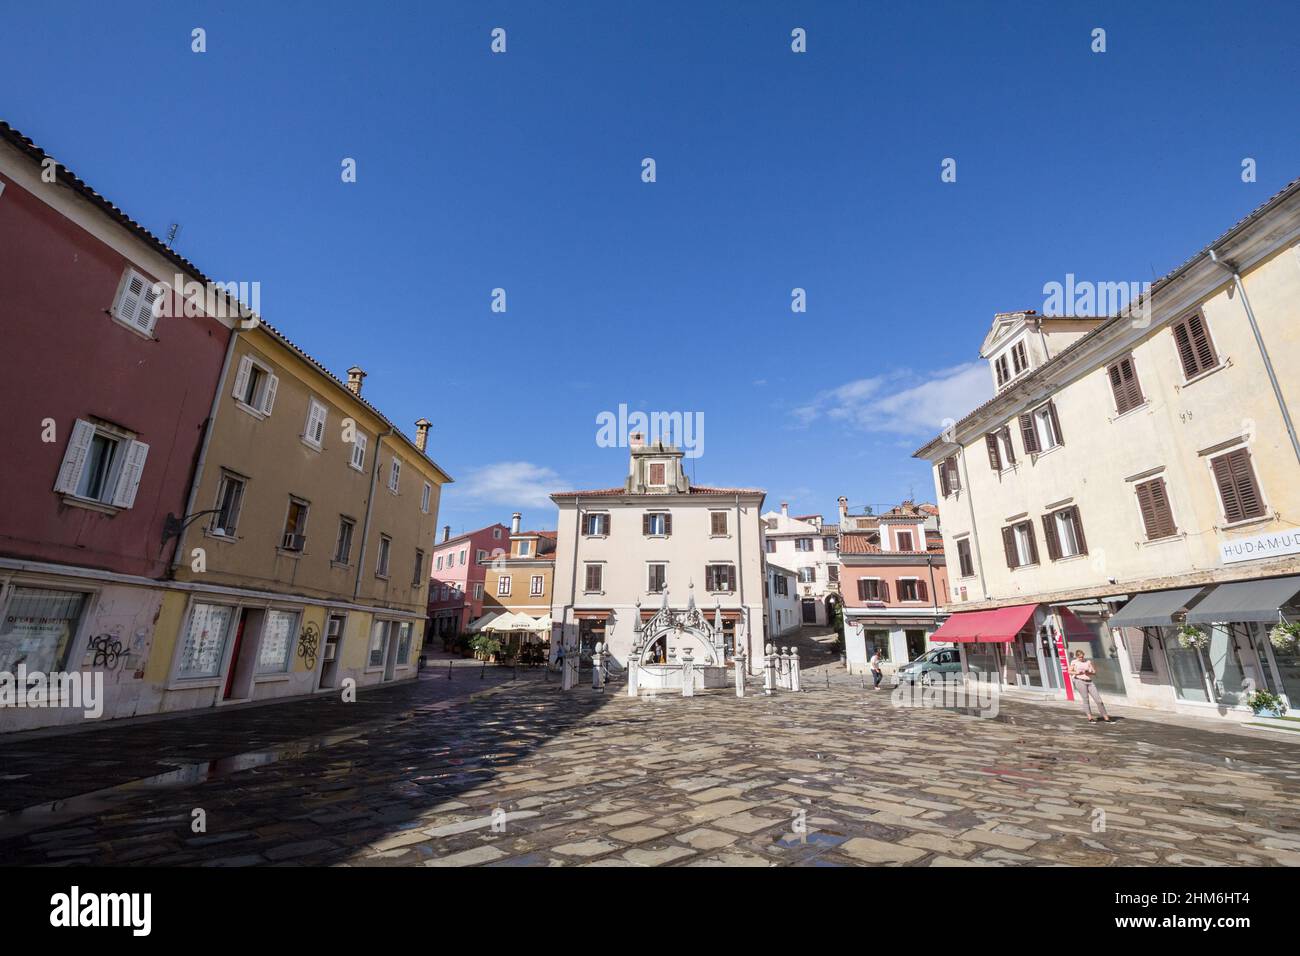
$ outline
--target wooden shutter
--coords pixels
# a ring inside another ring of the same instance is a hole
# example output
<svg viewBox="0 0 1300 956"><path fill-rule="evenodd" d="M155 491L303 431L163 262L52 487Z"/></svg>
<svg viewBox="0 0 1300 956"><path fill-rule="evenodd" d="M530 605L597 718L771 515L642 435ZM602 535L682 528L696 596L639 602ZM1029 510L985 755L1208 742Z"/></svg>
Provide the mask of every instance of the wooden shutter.
<svg viewBox="0 0 1300 956"><path fill-rule="evenodd" d="M1223 503L1225 518L1230 523L1265 514L1262 499L1251 465L1249 451L1241 448L1212 460L1212 466Z"/></svg>
<svg viewBox="0 0 1300 956"><path fill-rule="evenodd" d="M1008 465L1014 464L1016 460L1015 456L1011 430L1009 426L1004 426L1000 433L1004 436L1004 449L1006 461Z"/></svg>
<svg viewBox="0 0 1300 956"><path fill-rule="evenodd" d="M1086 540L1079 510L1077 506L1073 506L1070 510L1071 511L1080 554L1087 554L1088 550Z"/></svg>
<svg viewBox="0 0 1300 956"><path fill-rule="evenodd" d="M1057 411L1053 402L1048 402L1047 407L1048 413L1052 424L1057 444L1063 444L1063 434L1061 430Z"/></svg>
<svg viewBox="0 0 1300 956"><path fill-rule="evenodd" d="M963 539L958 544L959 569L962 576L969 576L973 575L973 563L969 540Z"/></svg>
<svg viewBox="0 0 1300 956"><path fill-rule="evenodd" d="M1029 564L1036 564L1040 561L1036 543L1036 538L1033 527L1032 522L1027 521L1023 523L1025 527L1029 551Z"/></svg>
<svg viewBox="0 0 1300 956"><path fill-rule="evenodd" d="M147 334L151 334L157 319L153 314L154 304L160 297L150 280L132 270L128 272L114 314L120 320Z"/></svg>
<svg viewBox="0 0 1300 956"><path fill-rule="evenodd" d="M889 598L890 592L888 582L882 579L878 583L878 600L885 603L889 603Z"/></svg>
<svg viewBox="0 0 1300 956"><path fill-rule="evenodd" d="M1138 485L1135 489L1146 533L1149 540L1170 536L1176 532L1163 478L1157 478Z"/></svg>
<svg viewBox="0 0 1300 956"><path fill-rule="evenodd" d="M987 433L985 439L991 468L995 471L1000 471L1002 467L1000 452L998 446L998 441L996 433Z"/></svg>
<svg viewBox="0 0 1300 956"><path fill-rule="evenodd" d="M664 519L664 531L665 535L672 535L672 517L671 513L665 513L663 517Z"/></svg>
<svg viewBox="0 0 1300 956"><path fill-rule="evenodd" d="M643 535L651 535L651 516L648 514L643 514Z"/></svg>
<svg viewBox="0 0 1300 956"><path fill-rule="evenodd" d="M916 582L917 600L922 601L928 601L928 596L927 587L925 582L918 579Z"/></svg>
<svg viewBox="0 0 1300 956"><path fill-rule="evenodd" d="M1061 557L1060 544L1056 526L1055 513L1048 513L1043 516L1042 520L1048 553L1050 560L1057 560Z"/></svg>
<svg viewBox="0 0 1300 956"><path fill-rule="evenodd" d="M57 493L75 494L84 468L89 448L95 433L95 427L87 421L77 419L75 423L56 481L54 489Z"/></svg>
<svg viewBox="0 0 1300 956"><path fill-rule="evenodd" d="M132 441L126 444L124 459L112 500L114 507L131 508L134 503L149 449L149 445L136 441Z"/></svg>
<svg viewBox="0 0 1300 956"><path fill-rule="evenodd" d="M1009 569L1015 569L1018 565L1018 555L1015 543L1013 527L1007 526L1002 529L1003 542L1007 565Z"/></svg>
<svg viewBox="0 0 1300 956"><path fill-rule="evenodd" d="M943 459L938 466L938 470L941 492L944 497L948 497L951 492L948 475L948 459Z"/></svg>
<svg viewBox="0 0 1300 956"><path fill-rule="evenodd" d="M1209 331L1202 315L1198 313L1192 315L1173 326L1172 330L1177 351L1184 370L1185 377L1189 379L1202 372L1214 367L1218 364L1217 357Z"/></svg>
<svg viewBox="0 0 1300 956"><path fill-rule="evenodd" d="M1032 414L1027 413L1019 415L1019 421L1022 439L1026 452L1031 454L1041 451Z"/></svg>
<svg viewBox="0 0 1300 956"><path fill-rule="evenodd" d="M267 381L261 403L261 410L263 414L269 416L272 412L278 386L278 377L272 374L268 374Z"/></svg>
<svg viewBox="0 0 1300 956"><path fill-rule="evenodd" d="M1127 357L1109 367L1108 374L1114 397L1117 413L1122 414L1142 404L1143 398L1137 379L1131 357Z"/></svg>
<svg viewBox="0 0 1300 956"><path fill-rule="evenodd" d="M956 456L949 458L950 478L950 485L955 492L960 492L962 485Z"/></svg>
<svg viewBox="0 0 1300 956"><path fill-rule="evenodd" d="M232 393L235 398L243 401L252 369L252 359L248 356L243 356L240 361L235 379L234 387Z"/></svg>
<svg viewBox="0 0 1300 956"><path fill-rule="evenodd" d="M859 579L857 582L858 599L865 602L868 598L868 593L867 586L868 582L864 579Z"/></svg>

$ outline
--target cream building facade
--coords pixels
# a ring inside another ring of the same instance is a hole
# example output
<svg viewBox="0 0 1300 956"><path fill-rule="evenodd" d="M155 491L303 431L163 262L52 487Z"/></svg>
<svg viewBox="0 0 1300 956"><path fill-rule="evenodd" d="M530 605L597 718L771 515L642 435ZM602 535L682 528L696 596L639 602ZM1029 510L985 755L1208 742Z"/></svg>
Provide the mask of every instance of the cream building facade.
<svg viewBox="0 0 1300 956"><path fill-rule="evenodd" d="M721 615L729 658L737 647L743 647L755 674L761 657L765 626L763 554L761 548L760 512L765 493L757 489L692 487L682 465L683 451L660 443L647 445L639 434L630 437L629 471L623 487L552 494L559 509L552 612L553 625L552 654L562 645L577 648L586 656L597 641L605 643L618 666L623 667L639 636L639 624L664 606L684 610L692 600L705 615Z"/></svg>
<svg viewBox="0 0 1300 956"><path fill-rule="evenodd" d="M795 572L800 624L826 626L832 622L834 606L839 603L840 585L839 527L825 522L821 515L790 516L787 502L781 502L780 512L769 512L763 515L764 552L767 559Z"/></svg>
<svg viewBox="0 0 1300 956"><path fill-rule="evenodd" d="M998 314L980 352L990 363L997 395L915 453L933 464L950 578L946 609L956 612L1034 605L1033 614L1013 640L966 641L970 664L1027 688L1063 694L1058 650L1082 647L1098 662L1101 688L1137 703L1192 711L1242 714L1246 690L1268 688L1300 702L1300 673L1294 652L1271 647L1266 630L1288 616L1295 592L1286 579L1300 573L1300 488L1297 484L1300 450L1292 420L1300 394L1293 370L1300 366L1300 184L1295 182L1208 247L1153 285L1142 306L1106 319L1045 319L1030 311ZM1270 606L1230 607L1254 600L1235 583L1262 580L1282 596ZM1203 628L1208 644L1186 648L1177 633L1187 623Z"/></svg>

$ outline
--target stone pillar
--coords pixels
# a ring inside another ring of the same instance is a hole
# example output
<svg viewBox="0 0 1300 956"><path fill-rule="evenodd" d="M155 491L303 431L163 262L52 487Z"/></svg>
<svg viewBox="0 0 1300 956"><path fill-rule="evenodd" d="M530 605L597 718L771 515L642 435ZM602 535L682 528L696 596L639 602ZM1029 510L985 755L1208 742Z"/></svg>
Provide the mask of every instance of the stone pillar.
<svg viewBox="0 0 1300 956"><path fill-rule="evenodd" d="M764 679L764 694L769 696L773 693L776 675L775 671L776 665L773 645L766 645L763 663Z"/></svg>
<svg viewBox="0 0 1300 956"><path fill-rule="evenodd" d="M628 696L637 697L638 693L639 658L635 653L629 655L626 666L627 674L627 692Z"/></svg>
<svg viewBox="0 0 1300 956"><path fill-rule="evenodd" d="M745 685L746 663L745 656L742 648L738 648L737 653L733 659L736 696L742 699L745 695Z"/></svg>
<svg viewBox="0 0 1300 956"><path fill-rule="evenodd" d="M797 692L801 690L800 664L798 652L798 648L792 648L790 659L790 689Z"/></svg>
<svg viewBox="0 0 1300 956"><path fill-rule="evenodd" d="M691 648L687 647L682 650L682 662L681 666L682 684L682 697L694 697L694 665Z"/></svg>
<svg viewBox="0 0 1300 956"><path fill-rule="evenodd" d="M604 643L597 643L594 650L593 657L593 662L592 685L594 690L603 691L604 683Z"/></svg>
<svg viewBox="0 0 1300 956"><path fill-rule="evenodd" d="M577 684L579 648L575 644L571 644L566 640L563 646L562 673L562 681L561 690L566 691L572 690Z"/></svg>

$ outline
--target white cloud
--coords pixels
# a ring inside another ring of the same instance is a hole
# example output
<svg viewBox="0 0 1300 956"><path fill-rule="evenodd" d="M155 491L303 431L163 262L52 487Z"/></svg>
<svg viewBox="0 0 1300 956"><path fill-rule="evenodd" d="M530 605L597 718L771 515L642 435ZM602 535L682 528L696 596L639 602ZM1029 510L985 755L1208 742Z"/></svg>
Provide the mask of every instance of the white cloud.
<svg viewBox="0 0 1300 956"><path fill-rule="evenodd" d="M979 361L922 374L902 370L852 381L818 394L814 399L792 410L792 415L804 425L823 418L840 421L864 431L911 435L934 434L942 430L946 419L958 420L992 396L992 384L987 366Z"/></svg>
<svg viewBox="0 0 1300 956"><path fill-rule="evenodd" d="M490 464L471 469L465 476L447 489L448 504L461 505L470 503L500 505L512 508L553 506L549 494L564 489L565 483L554 470L528 462L515 461Z"/></svg>

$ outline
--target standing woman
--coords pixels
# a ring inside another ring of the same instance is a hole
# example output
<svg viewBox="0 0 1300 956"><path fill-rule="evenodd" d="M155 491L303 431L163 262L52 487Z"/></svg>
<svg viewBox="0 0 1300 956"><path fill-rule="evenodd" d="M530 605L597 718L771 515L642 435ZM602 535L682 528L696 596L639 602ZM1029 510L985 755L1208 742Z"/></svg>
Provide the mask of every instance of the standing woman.
<svg viewBox="0 0 1300 956"><path fill-rule="evenodd" d="M1108 715L1104 704L1094 684L1095 668L1092 662L1086 659L1082 648L1075 651L1075 659L1070 662L1069 670L1076 693L1080 698L1089 722L1096 722L1097 718L1092 715L1092 702L1095 701L1102 720L1106 722L1112 722L1112 718Z"/></svg>

